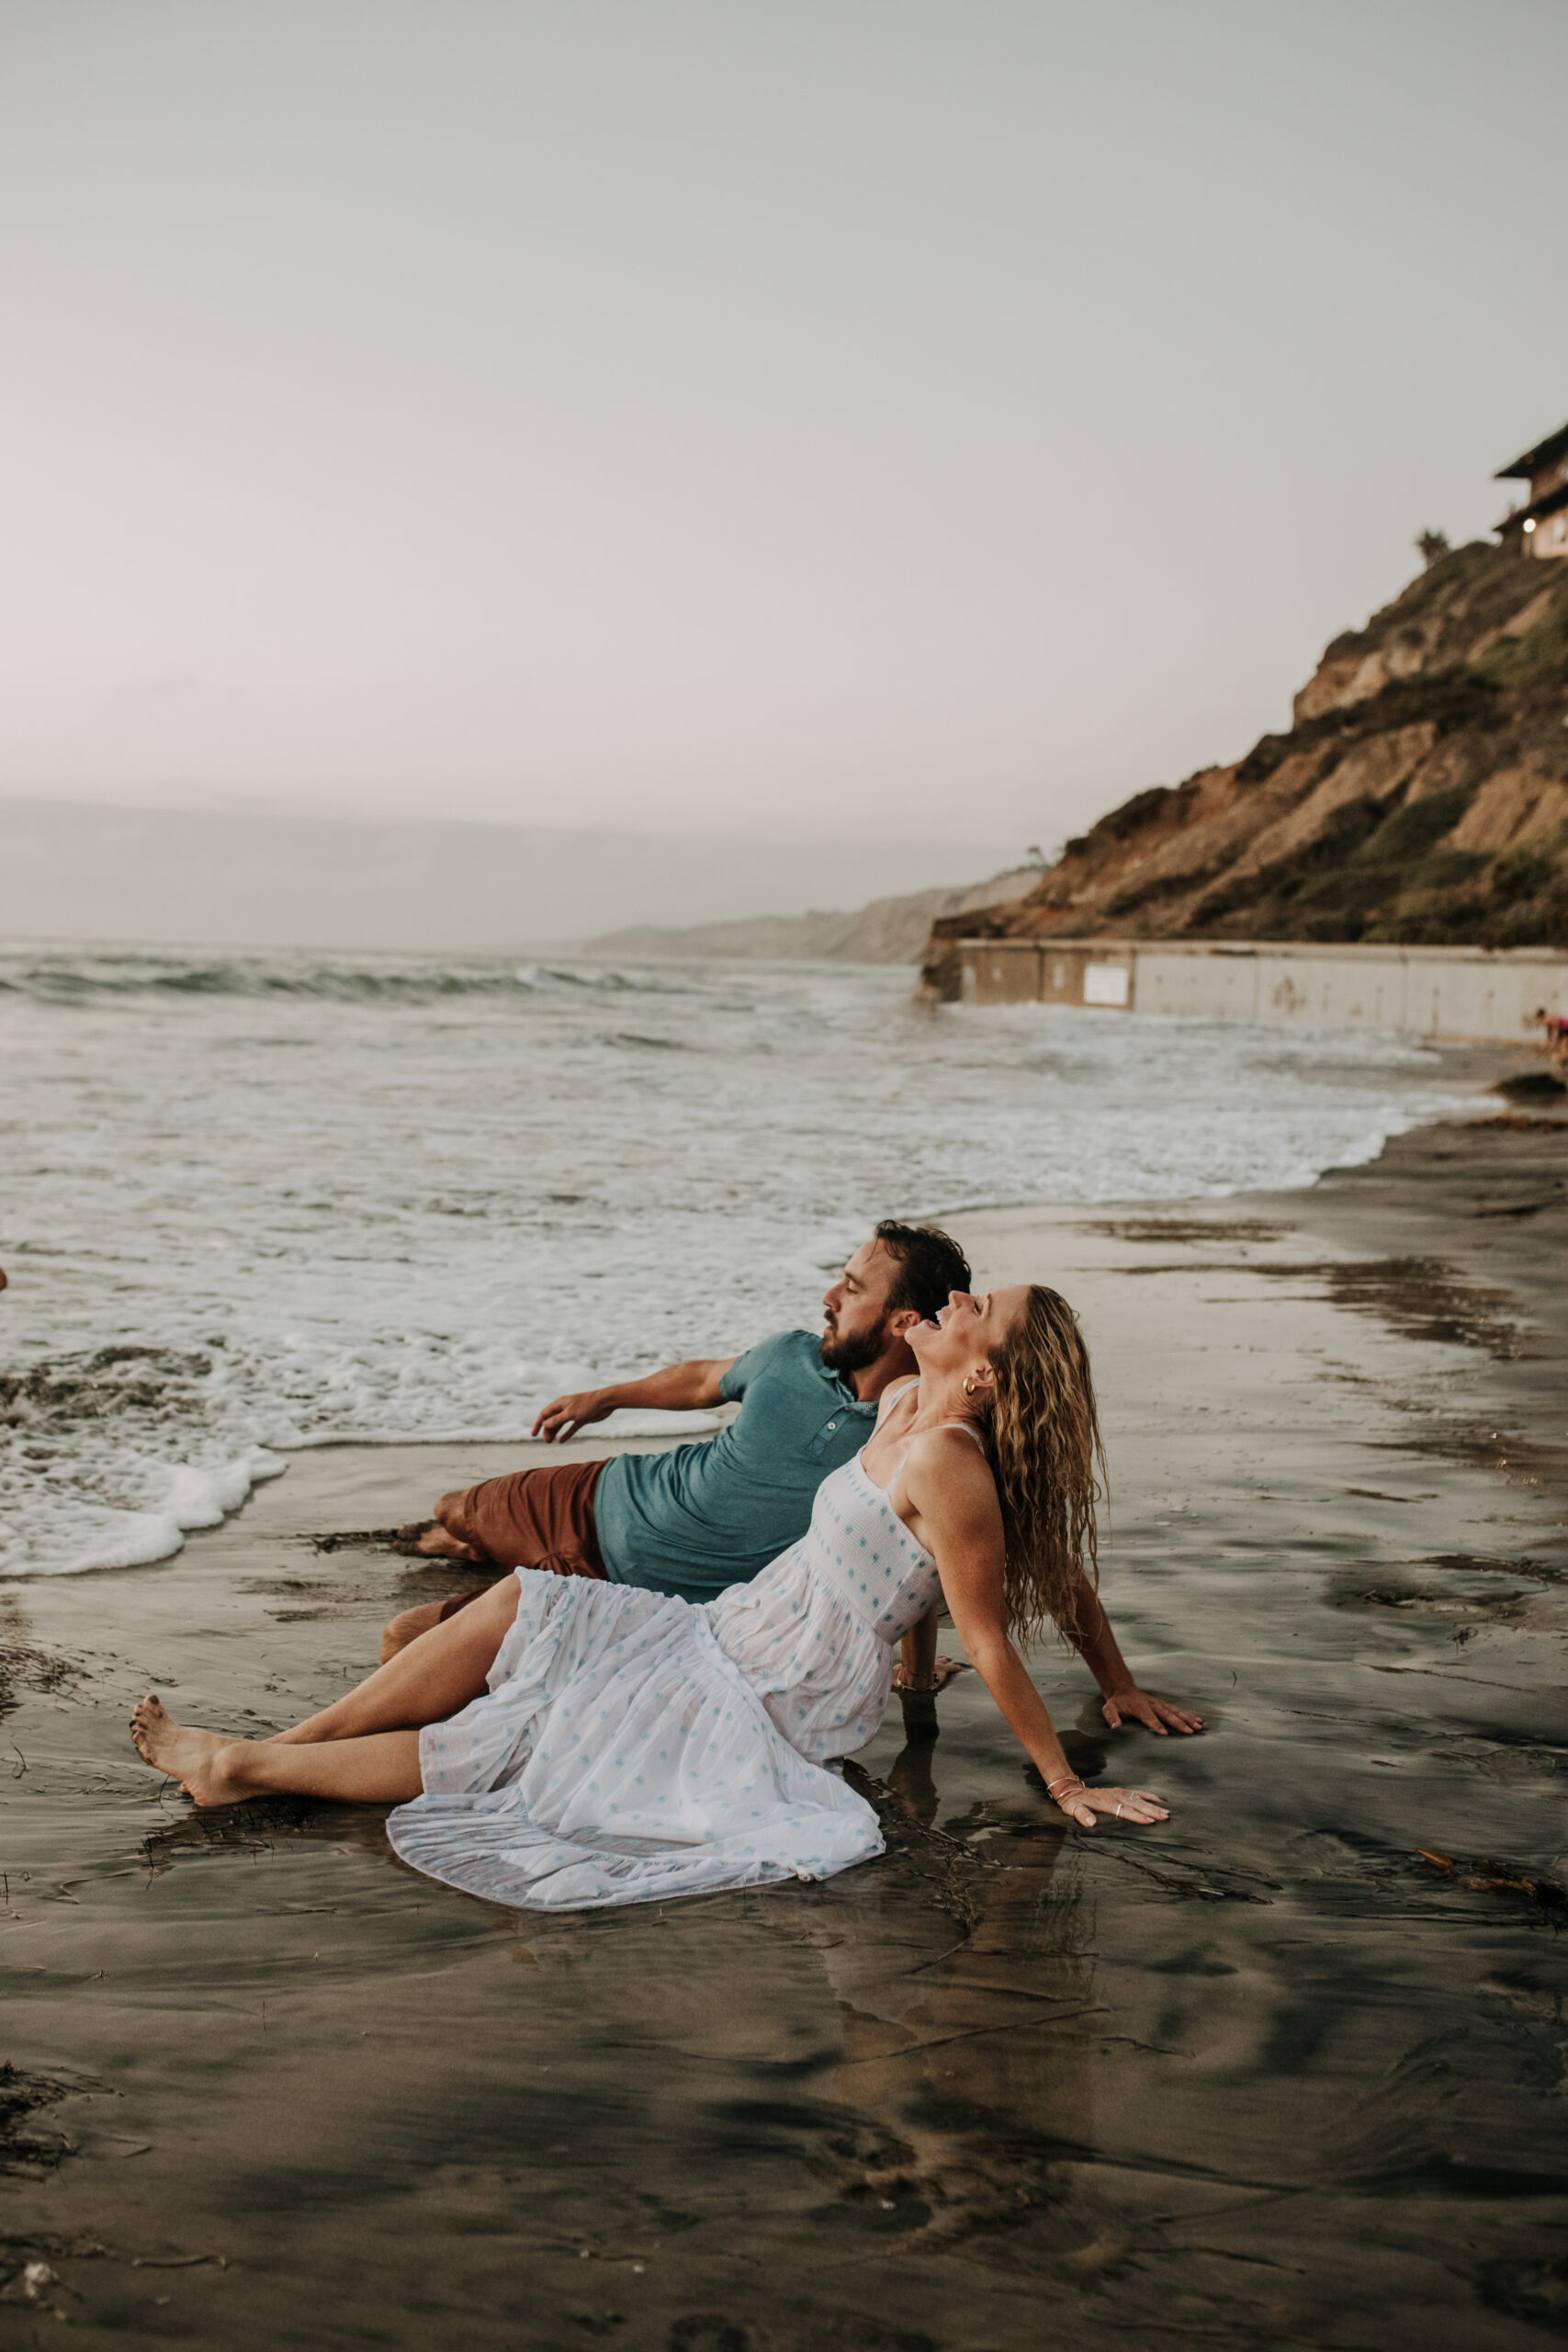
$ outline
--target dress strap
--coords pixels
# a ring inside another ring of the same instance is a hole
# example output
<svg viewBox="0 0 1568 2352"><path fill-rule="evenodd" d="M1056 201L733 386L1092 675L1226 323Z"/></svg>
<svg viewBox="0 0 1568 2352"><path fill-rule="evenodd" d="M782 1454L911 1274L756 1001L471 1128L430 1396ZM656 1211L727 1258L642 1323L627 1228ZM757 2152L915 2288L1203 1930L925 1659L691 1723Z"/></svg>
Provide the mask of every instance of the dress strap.
<svg viewBox="0 0 1568 2352"><path fill-rule="evenodd" d="M965 1419L954 1419L937 1425L942 1428L953 1428L964 1430L976 1442L988 1460L988 1449L984 1437L972 1422Z"/></svg>

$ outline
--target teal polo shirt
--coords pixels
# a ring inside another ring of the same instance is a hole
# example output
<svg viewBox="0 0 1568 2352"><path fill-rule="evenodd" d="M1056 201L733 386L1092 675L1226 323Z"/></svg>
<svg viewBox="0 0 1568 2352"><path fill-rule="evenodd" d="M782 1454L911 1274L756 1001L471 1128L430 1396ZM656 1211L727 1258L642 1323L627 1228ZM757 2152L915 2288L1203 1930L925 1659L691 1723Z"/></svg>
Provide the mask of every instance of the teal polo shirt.
<svg viewBox="0 0 1568 2352"><path fill-rule="evenodd" d="M736 1583L749 1581L807 1531L818 1485L866 1442L876 1419L877 1404L860 1402L842 1379L821 1363L817 1335L796 1329L777 1334L739 1356L720 1382L722 1396L743 1409L717 1436L661 1453L619 1455L608 1463L594 1490L593 1511L599 1545L610 1579L702 1601Z"/></svg>

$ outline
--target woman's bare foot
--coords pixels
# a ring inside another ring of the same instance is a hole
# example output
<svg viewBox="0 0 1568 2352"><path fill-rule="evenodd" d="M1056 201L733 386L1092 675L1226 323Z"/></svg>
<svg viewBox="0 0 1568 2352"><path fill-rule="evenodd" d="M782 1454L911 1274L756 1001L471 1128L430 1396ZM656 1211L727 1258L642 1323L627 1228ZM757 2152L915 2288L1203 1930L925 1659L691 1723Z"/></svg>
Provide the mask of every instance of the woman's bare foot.
<svg viewBox="0 0 1568 2352"><path fill-rule="evenodd" d="M138 1753L152 1767L176 1780L199 1807L237 1803L250 1792L226 1762L240 1743L175 1723L155 1695L150 1694L135 1707L130 1729Z"/></svg>

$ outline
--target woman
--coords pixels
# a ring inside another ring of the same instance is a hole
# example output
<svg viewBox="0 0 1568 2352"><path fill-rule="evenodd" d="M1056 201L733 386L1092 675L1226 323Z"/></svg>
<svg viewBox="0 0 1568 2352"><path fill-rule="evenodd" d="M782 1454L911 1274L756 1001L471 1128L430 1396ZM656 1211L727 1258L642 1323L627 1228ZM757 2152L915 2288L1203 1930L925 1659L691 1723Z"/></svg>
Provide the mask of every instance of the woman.
<svg viewBox="0 0 1568 2352"><path fill-rule="evenodd" d="M1072 1770L1016 1648L1051 1621L1070 1637L1091 1594L1100 1435L1087 1351L1070 1307L1052 1290L1019 1285L977 1297L963 1292L908 1334L920 1374L887 1396L864 1451L822 1483L808 1532L758 1577L700 1606L651 1591L520 1570L460 1613L421 1636L341 1702L271 1741L232 1741L175 1724L151 1696L131 1719L137 1750L206 1806L276 1791L399 1805L388 1826L398 1854L433 1876L491 1900L536 1908L592 1907L833 1872L883 1850L875 1814L830 1768L874 1736L888 1695L893 1645L943 1597L969 1656L1063 1814L1087 1829L1100 1813L1143 1824L1169 1817L1146 1791L1086 1788Z"/></svg>

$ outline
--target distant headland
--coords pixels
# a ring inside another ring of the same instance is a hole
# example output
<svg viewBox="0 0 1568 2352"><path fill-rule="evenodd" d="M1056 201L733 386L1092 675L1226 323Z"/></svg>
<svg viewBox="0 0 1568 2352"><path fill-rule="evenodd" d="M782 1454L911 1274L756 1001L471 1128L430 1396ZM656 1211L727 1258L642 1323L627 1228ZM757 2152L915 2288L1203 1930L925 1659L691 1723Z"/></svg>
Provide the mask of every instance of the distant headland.
<svg viewBox="0 0 1568 2352"><path fill-rule="evenodd" d="M793 916L767 916L682 927L643 924L612 932L585 942L586 954L625 958L671 957L828 961L909 965L919 961L934 922L950 919L959 922L996 906L1019 900L1040 876L1043 867L1035 865L1010 869L970 887L934 888L902 896L883 897L853 911L814 910Z"/></svg>

